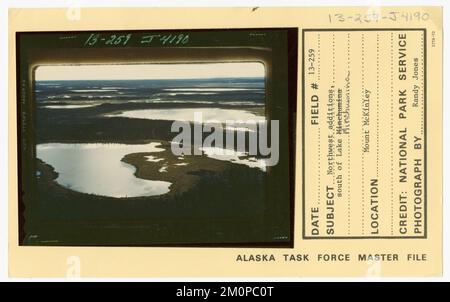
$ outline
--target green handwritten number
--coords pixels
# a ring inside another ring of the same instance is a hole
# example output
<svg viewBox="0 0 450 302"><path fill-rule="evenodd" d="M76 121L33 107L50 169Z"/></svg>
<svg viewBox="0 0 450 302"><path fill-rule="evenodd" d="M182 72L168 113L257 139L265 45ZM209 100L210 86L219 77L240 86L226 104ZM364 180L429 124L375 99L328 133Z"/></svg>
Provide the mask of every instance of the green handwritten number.
<svg viewBox="0 0 450 302"><path fill-rule="evenodd" d="M162 45L177 45L181 44L184 45L188 43L190 38L189 34L180 34L176 35L172 34L168 34L160 36L159 40ZM102 38L101 41L104 41L104 45L119 45L126 46L132 37L132 33L125 35L119 35L113 34L106 38ZM100 34L91 34L87 39L84 44L86 46L94 46L99 42L100 38ZM145 40L141 40L141 44L144 43L151 43L154 37L158 37L160 35L153 35L149 36L144 36Z"/></svg>
<svg viewBox="0 0 450 302"><path fill-rule="evenodd" d="M118 36L114 43L114 45L118 45L121 44L124 46L125 46L131 37L131 34L127 34L129 35L124 35Z"/></svg>
<svg viewBox="0 0 450 302"><path fill-rule="evenodd" d="M177 36L178 35L174 35L170 41L170 44L174 44L172 43L176 40Z"/></svg>
<svg viewBox="0 0 450 302"><path fill-rule="evenodd" d="M179 34L179 35L175 37L177 38L175 44L177 45L181 43L181 44L185 44L187 43L189 39L189 35L187 35Z"/></svg>
<svg viewBox="0 0 450 302"><path fill-rule="evenodd" d="M111 35L107 41L106 40L105 45L112 45L114 40L116 39L116 35L112 34L114 35Z"/></svg>
<svg viewBox="0 0 450 302"><path fill-rule="evenodd" d="M184 36L183 34L179 34L177 37L177 39L175 43L177 45L181 42Z"/></svg>
<svg viewBox="0 0 450 302"><path fill-rule="evenodd" d="M121 45L125 46L131 38L132 35L131 34L125 35L120 35L118 36L114 34L109 37L109 38L105 43L105 45Z"/></svg>
<svg viewBox="0 0 450 302"><path fill-rule="evenodd" d="M118 36L114 42L114 45L116 45L120 44L122 40L124 37L125 36Z"/></svg>
<svg viewBox="0 0 450 302"><path fill-rule="evenodd" d="M187 44L189 41L189 34L187 34L187 36L186 34L182 40L181 39L181 44Z"/></svg>
<svg viewBox="0 0 450 302"><path fill-rule="evenodd" d="M123 44L124 46L128 43L131 38L132 34L129 34L125 36L125 39Z"/></svg>
<svg viewBox="0 0 450 302"><path fill-rule="evenodd" d="M85 43L85 45L91 46L95 45L98 41L100 35L98 34L91 34L88 38Z"/></svg>
<svg viewBox="0 0 450 302"><path fill-rule="evenodd" d="M85 46L88 45L88 44L90 40L93 35L92 33L86 40L84 44Z"/></svg>
<svg viewBox="0 0 450 302"><path fill-rule="evenodd" d="M159 40L162 45L167 45L165 44L172 45L187 44L189 41L189 35L180 34L176 35L170 34L165 34L167 35L162 35L159 39ZM150 43L151 42L151 38L150 40L146 41L146 43Z"/></svg>
<svg viewBox="0 0 450 302"><path fill-rule="evenodd" d="M160 40L164 46L167 42L168 42L171 37L171 35L165 35L161 37Z"/></svg>

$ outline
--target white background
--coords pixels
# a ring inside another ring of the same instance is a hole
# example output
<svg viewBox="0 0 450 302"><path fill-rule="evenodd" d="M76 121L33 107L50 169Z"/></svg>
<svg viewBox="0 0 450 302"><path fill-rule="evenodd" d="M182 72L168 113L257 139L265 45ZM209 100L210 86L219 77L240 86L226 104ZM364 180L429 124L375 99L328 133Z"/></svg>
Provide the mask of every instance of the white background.
<svg viewBox="0 0 450 302"><path fill-rule="evenodd" d="M411 6L444 6L444 97L443 102L444 110L443 114L444 118L444 181L443 185L444 191L444 232L443 236L444 244L444 278L384 278L380 279L362 278L322 278L318 279L306 278L260 278L240 279L232 278L225 279L211 278L203 278L189 279L189 281L219 281L223 280L236 281L450 281L450 232L449 202L448 198L450 185L449 178L450 165L449 164L450 144L448 137L450 126L448 116L450 116L448 100L450 86L448 81L449 67L449 62L445 56L448 51L446 45L449 40L448 20L450 20L450 7L446 1L382 1L378 0L368 1L347 1L295 0L291 1L281 0L263 1L235 0L197 1L193 0L185 1L162 0L158 1L128 0L38 0L0 0L0 7L0 131L0 281L48 281L48 279L8 279L8 170L7 140L8 136L8 64L14 64L14 62L8 62L8 8L17 7L72 7L76 6L89 7L142 7L203 6L245 6L249 7L260 6L340 6L344 5L351 6L400 6L404 5ZM110 279L88 278L80 281L130 281L138 279ZM186 279L175 278L171 279L139 279L139 281L185 281ZM50 281L66 281L62 278Z"/></svg>

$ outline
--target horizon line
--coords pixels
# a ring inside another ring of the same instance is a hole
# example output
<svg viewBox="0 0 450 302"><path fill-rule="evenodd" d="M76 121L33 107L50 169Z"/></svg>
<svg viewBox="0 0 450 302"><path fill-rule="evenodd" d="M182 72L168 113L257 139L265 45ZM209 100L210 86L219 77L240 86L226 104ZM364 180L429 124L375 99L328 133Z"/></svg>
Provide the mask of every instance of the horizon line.
<svg viewBox="0 0 450 302"><path fill-rule="evenodd" d="M38 80L36 79L33 81L38 82L52 82L59 81L63 82L82 81L176 81L197 80L205 80L226 79L234 79L238 78L251 79L263 79L267 78L265 76L257 77L253 76L249 77L245 76L240 76L236 77L224 77L202 78L189 78L175 79L177 78L171 79L118 79L86 79L56 80Z"/></svg>

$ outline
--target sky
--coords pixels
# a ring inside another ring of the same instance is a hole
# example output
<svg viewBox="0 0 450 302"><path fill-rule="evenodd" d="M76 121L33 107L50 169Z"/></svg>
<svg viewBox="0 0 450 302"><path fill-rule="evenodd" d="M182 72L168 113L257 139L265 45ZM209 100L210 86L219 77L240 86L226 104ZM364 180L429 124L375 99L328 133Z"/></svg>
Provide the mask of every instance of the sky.
<svg viewBox="0 0 450 302"><path fill-rule="evenodd" d="M235 63L214 63L164 64L143 64L89 65L48 65L38 66L35 71L35 80L39 81L60 80L121 80L144 79L197 79L233 77L265 77L265 69L263 64L259 62L237 62Z"/></svg>

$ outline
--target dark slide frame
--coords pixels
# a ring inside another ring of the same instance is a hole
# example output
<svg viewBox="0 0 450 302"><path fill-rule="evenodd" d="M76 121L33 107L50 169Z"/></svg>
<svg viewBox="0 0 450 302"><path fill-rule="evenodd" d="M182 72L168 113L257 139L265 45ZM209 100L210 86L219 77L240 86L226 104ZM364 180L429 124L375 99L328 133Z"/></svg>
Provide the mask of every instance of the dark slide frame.
<svg viewBox="0 0 450 302"><path fill-rule="evenodd" d="M34 245L24 242L27 232L27 220L35 205L41 202L36 193L36 114L34 71L38 66L52 64L122 64L190 62L263 62L266 70L266 117L280 121L280 160L278 165L269 168L267 185L265 187L268 205L263 218L267 226L266 233L273 234L280 222L290 230L290 236L285 241L213 243L203 242L184 244L94 244L90 243L56 244L51 245L85 246L173 246L218 247L255 247L292 248L294 244L295 162L296 120L297 116L298 28L265 28L261 29L211 29L110 31L54 32L16 32L17 104L18 191L19 209L18 215L19 225L19 245ZM192 37L187 45L163 43L159 40L151 45L141 43L144 35L152 34L165 35L177 35L181 33ZM134 35L126 45L106 45L101 38L95 45L88 45L89 37L94 34L104 37L130 34Z"/></svg>

